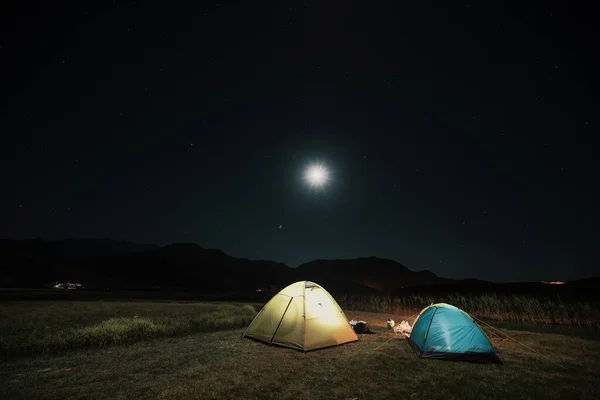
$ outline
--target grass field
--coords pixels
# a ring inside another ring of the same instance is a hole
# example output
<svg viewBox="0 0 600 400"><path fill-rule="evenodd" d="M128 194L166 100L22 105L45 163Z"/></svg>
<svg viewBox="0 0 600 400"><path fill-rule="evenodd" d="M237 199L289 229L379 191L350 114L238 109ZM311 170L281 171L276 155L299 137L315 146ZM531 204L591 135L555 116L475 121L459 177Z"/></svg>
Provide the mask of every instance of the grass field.
<svg viewBox="0 0 600 400"><path fill-rule="evenodd" d="M379 314L348 310L347 316L366 320L378 334L361 336L359 342L307 353L267 345L239 337L252 314L251 307L240 304L215 303L71 302L32 302L2 302L0 333L6 351L0 369L0 399L62 399L66 398L89 399L103 398L120 399L388 399L589 399L600 399L600 341L583 339L567 335L545 334L502 329L503 333L546 355L567 368L563 368L515 345L512 341L491 336L505 361L506 365L486 365L418 359L403 337L385 333L384 322L390 315L398 322L405 316L398 314ZM166 321L188 328L177 330L161 331L155 336L131 336L122 341L103 341L17 353L19 340L10 336L31 337L33 342L48 335L64 335L97 326L110 319L133 320L140 318L159 324ZM209 314L229 322L214 324L209 332L188 322L197 318L210 321Z"/></svg>
<svg viewBox="0 0 600 400"><path fill-rule="evenodd" d="M159 302L42 301L23 301L19 302L3 302L0 311L0 356L8 357L22 355L49 353L70 349L128 343L158 337L170 337L201 332L206 332L243 327L251 322L255 314L255 308L249 305L230 303L181 303Z"/></svg>

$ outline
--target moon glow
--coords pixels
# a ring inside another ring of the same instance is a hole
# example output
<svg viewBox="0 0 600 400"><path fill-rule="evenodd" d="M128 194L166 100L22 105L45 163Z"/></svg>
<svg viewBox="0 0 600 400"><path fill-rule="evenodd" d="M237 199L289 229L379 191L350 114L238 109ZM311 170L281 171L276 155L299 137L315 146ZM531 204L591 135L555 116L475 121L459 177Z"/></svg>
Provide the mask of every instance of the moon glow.
<svg viewBox="0 0 600 400"><path fill-rule="evenodd" d="M329 178L329 172L326 167L320 164L315 164L308 167L305 173L305 179L311 187L320 187L324 185L328 182Z"/></svg>

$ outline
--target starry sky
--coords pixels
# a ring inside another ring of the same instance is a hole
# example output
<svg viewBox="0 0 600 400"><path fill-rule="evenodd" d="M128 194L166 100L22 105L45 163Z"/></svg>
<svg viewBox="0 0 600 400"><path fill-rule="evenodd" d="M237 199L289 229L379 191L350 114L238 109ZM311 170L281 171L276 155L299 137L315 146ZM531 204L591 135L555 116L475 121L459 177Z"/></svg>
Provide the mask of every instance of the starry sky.
<svg viewBox="0 0 600 400"><path fill-rule="evenodd" d="M596 274L598 233L597 154L592 135L598 132L598 67L593 50L598 39L591 10L560 2L470 3L317 1L229 2L13 2L0 11L0 110L2 194L0 198L0 237L49 239L105 237L151 243L193 242L243 258L277 260L293 267L314 259L377 256L396 260L414 270L428 269L441 276L501 281L579 279ZM303 180L304 169L316 161L330 170L330 180L323 188L311 189Z"/></svg>

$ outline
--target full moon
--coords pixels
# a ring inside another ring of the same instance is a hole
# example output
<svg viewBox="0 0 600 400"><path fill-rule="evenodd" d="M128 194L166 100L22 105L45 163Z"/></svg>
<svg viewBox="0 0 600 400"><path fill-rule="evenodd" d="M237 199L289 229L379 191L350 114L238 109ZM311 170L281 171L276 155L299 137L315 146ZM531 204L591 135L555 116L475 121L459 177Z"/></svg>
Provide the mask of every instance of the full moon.
<svg viewBox="0 0 600 400"><path fill-rule="evenodd" d="M315 164L308 167L305 174L305 178L311 187L320 187L327 183L329 176L328 170L324 166L319 164Z"/></svg>

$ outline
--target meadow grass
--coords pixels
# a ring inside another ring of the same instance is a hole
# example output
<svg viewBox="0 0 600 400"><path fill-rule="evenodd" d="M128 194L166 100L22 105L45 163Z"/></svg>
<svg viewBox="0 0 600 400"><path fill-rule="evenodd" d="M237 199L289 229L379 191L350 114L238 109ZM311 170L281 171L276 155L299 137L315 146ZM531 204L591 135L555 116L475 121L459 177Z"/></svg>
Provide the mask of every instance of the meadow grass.
<svg viewBox="0 0 600 400"><path fill-rule="evenodd" d="M421 296L414 295L398 297L374 296L336 296L338 303L345 309L359 310L369 312L377 312L398 313L410 315L416 314L429 304L444 302L458 307L464 310L474 317L484 320L526 324L561 325L600 329L600 304L588 301L567 302L557 298L543 298L515 295L508 295L485 294L467 296L463 295Z"/></svg>
<svg viewBox="0 0 600 400"><path fill-rule="evenodd" d="M198 332L208 332L247 326L255 314L255 308L249 305L230 303L159 303L137 302L97 302L35 301L33 302L4 302L0 312L0 356L6 357L30 354L50 353L62 350L127 343L158 337L176 336Z"/></svg>
<svg viewBox="0 0 600 400"><path fill-rule="evenodd" d="M510 341L490 336L505 361L505 365L483 365L460 362L418 359L403 336L385 332L385 321L390 315L350 311L346 314L368 321L377 334L361 336L359 342L306 353L240 338L243 327L228 330L159 338L100 347L80 348L74 351L13 358L0 365L0 399L207 399L309 399L314 400L349 399L538 399L600 399L600 341L586 340L565 335L532 333L524 331L501 329L505 334L552 358L566 369L544 359ZM408 315L392 314L395 319L406 319ZM62 307L71 307L66 301Z"/></svg>

